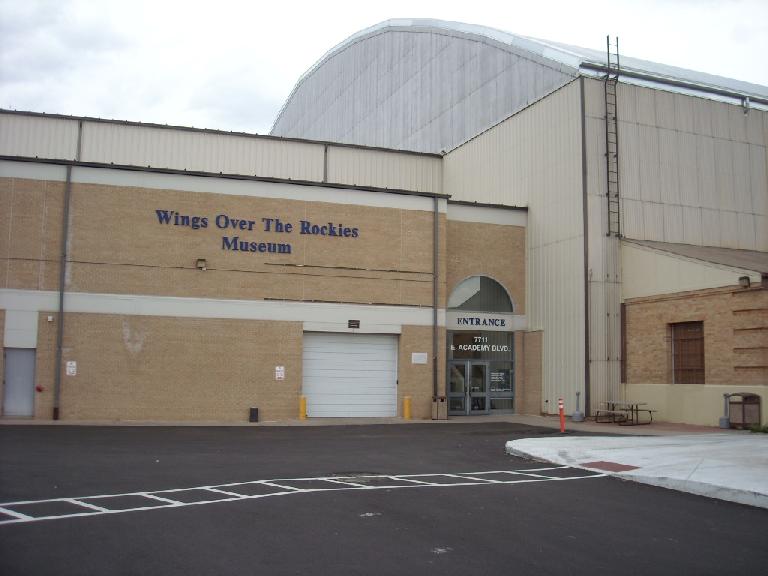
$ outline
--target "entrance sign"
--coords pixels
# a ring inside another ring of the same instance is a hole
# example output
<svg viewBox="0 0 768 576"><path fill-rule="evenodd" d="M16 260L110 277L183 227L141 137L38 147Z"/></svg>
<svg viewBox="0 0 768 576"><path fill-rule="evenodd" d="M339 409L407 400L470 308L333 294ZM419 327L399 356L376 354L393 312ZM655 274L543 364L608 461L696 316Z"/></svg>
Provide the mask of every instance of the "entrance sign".
<svg viewBox="0 0 768 576"><path fill-rule="evenodd" d="M518 331L527 329L527 317L524 315L519 315L508 313L497 313L467 312L456 310L448 310L446 313L446 329L456 331L473 331L477 330L486 331L509 332Z"/></svg>

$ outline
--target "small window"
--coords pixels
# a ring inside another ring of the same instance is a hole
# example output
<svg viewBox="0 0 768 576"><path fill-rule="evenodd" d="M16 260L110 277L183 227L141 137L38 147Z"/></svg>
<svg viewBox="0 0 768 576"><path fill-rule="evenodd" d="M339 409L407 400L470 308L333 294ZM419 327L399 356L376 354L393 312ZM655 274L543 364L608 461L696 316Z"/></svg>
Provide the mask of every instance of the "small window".
<svg viewBox="0 0 768 576"><path fill-rule="evenodd" d="M672 323L673 363L673 382L679 384L704 384L704 343L703 322Z"/></svg>

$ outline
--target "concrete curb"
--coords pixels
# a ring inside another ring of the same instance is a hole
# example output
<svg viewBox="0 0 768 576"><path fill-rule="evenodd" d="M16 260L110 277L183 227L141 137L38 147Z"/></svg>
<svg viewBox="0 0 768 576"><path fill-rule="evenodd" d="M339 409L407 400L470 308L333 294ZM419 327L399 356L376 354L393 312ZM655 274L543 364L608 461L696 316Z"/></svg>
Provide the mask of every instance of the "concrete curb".
<svg viewBox="0 0 768 576"><path fill-rule="evenodd" d="M756 437L718 435L709 437L683 436L661 438L641 437L629 438L625 437L601 438L580 437L562 438L530 438L507 442L505 451L511 455L533 460L601 472L621 479L757 507L768 509L768 483L761 480L768 477L768 442ZM632 469L616 471L609 470L610 466Z"/></svg>
<svg viewBox="0 0 768 576"><path fill-rule="evenodd" d="M768 496L753 491L731 488L708 483L689 480L684 480L668 477L643 475L628 473L616 473L615 476L628 480L664 488L722 500L768 509Z"/></svg>

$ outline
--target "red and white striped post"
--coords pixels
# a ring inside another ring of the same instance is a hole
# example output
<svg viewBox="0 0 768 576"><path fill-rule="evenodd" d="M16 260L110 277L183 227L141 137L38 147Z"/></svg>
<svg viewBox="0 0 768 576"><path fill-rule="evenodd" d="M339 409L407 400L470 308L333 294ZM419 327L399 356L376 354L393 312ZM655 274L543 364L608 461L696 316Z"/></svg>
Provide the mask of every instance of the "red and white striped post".
<svg viewBox="0 0 768 576"><path fill-rule="evenodd" d="M565 432L565 421L564 406L563 399L559 397L558 402L558 406L560 422L560 432L563 433Z"/></svg>

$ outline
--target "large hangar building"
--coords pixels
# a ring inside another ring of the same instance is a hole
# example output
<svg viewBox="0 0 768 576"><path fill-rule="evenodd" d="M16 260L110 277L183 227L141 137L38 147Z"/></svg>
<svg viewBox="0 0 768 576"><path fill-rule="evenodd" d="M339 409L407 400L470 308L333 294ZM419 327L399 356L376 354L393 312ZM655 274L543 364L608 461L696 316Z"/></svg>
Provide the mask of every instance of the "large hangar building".
<svg viewBox="0 0 768 576"><path fill-rule="evenodd" d="M574 412L577 392L590 414L605 400L630 398L647 402L662 420L717 425L726 392L748 392L765 399L768 381L768 88L629 58L531 39L476 26L431 20L392 20L359 32L329 52L299 80L268 136L18 112L0 111L0 269L0 316L4 349L2 415L47 419L244 421L257 407L262 421L296 417L301 395L307 398L309 416L399 416L405 396L411 397L414 416L556 412L559 397Z"/></svg>

